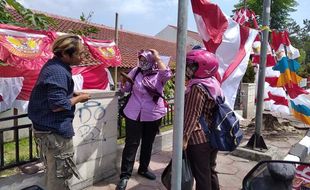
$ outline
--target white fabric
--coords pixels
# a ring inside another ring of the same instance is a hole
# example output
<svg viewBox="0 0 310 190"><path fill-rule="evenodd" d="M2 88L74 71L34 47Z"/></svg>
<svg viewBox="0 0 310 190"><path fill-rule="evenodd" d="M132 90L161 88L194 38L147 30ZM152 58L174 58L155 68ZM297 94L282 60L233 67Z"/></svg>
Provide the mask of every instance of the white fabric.
<svg viewBox="0 0 310 190"><path fill-rule="evenodd" d="M280 71L276 71L271 68L273 67L266 67L265 72L265 77L279 77L280 75Z"/></svg>
<svg viewBox="0 0 310 190"><path fill-rule="evenodd" d="M293 161L300 162L300 158L296 156L292 155L288 154L290 155L287 155L284 159L284 160L289 161Z"/></svg>
<svg viewBox="0 0 310 190"><path fill-rule="evenodd" d="M171 57L170 56L166 56L160 55L160 58L165 65L165 66L169 66L170 59Z"/></svg>
<svg viewBox="0 0 310 190"><path fill-rule="evenodd" d="M300 144L305 146L306 148L307 146L307 154L309 154L310 152L310 137L306 135L299 143Z"/></svg>
<svg viewBox="0 0 310 190"><path fill-rule="evenodd" d="M80 74L76 75L73 75L72 78L74 82L74 91L82 90L83 88L84 79L82 75Z"/></svg>
<svg viewBox="0 0 310 190"><path fill-rule="evenodd" d="M12 106L13 107L23 112L27 112L28 108L29 101L27 100L15 100Z"/></svg>
<svg viewBox="0 0 310 190"><path fill-rule="evenodd" d="M4 78L1 77L0 80L0 96L2 97L3 101L0 102L0 112L11 108L13 104L14 101L21 91L23 84L24 77L20 77Z"/></svg>
<svg viewBox="0 0 310 190"><path fill-rule="evenodd" d="M239 26L240 25L228 18L229 24L228 29L224 33L223 41L222 42L216 51L216 55L217 55L220 61L220 67L219 72L222 77L227 68L234 58L238 51L240 44L240 37ZM226 98L228 105L233 108L235 102L237 90L240 84L241 80L244 75L247 68L249 57L251 52L252 44L258 32L255 30L250 30L249 36L244 48L247 53L239 65L235 70L222 84L222 88Z"/></svg>
<svg viewBox="0 0 310 190"><path fill-rule="evenodd" d="M298 96L294 99L290 99L297 105L304 105L310 108L310 94L302 94Z"/></svg>
<svg viewBox="0 0 310 190"><path fill-rule="evenodd" d="M108 68L105 68L106 73L107 72L109 84L114 86L114 81L110 72Z"/></svg>
<svg viewBox="0 0 310 190"><path fill-rule="evenodd" d="M294 47L290 44L289 46L286 46L288 57L291 59L295 59L299 57L300 57L300 53L299 50ZM278 52L285 51L284 45L282 44L281 43L277 51Z"/></svg>

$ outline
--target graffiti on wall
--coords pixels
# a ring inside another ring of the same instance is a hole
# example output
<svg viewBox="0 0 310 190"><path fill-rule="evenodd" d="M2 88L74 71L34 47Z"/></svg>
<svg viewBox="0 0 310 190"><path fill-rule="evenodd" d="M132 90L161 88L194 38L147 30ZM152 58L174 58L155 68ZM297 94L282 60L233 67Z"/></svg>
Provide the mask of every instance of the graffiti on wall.
<svg viewBox="0 0 310 190"><path fill-rule="evenodd" d="M103 130L104 126L108 123L104 121L106 114L106 110L104 106L102 106L100 102L92 100L93 101L88 101L84 103L82 107L81 107L76 110L75 117L78 117L79 123L79 124L76 129L76 134L82 138L84 142L90 142L106 140Z"/></svg>

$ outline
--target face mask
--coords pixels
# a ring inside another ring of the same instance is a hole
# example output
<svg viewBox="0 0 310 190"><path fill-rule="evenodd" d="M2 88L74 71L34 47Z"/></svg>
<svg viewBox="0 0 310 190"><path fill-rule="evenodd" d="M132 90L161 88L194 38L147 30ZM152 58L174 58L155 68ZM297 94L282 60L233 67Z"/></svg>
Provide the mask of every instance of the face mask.
<svg viewBox="0 0 310 190"><path fill-rule="evenodd" d="M146 61L139 61L139 67L142 69L140 70L146 71L144 70L148 70L152 68L152 63L150 63Z"/></svg>

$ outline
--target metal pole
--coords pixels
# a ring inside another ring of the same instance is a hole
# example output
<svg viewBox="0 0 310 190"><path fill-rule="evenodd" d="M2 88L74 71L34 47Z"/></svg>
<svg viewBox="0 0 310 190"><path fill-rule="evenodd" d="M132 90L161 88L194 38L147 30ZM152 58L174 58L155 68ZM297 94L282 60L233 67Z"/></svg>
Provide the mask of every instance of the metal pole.
<svg viewBox="0 0 310 190"><path fill-rule="evenodd" d="M185 83L185 72L186 50L187 26L187 20L188 0L179 0L178 9L178 13L177 36L177 53L176 51L177 57L176 61L177 65L176 67L175 102L174 119L173 130L173 143L172 166L172 175L171 190L181 190L182 164L182 160L183 138L183 131L184 109L184 105Z"/></svg>
<svg viewBox="0 0 310 190"><path fill-rule="evenodd" d="M268 42L269 28L270 12L270 8L271 0L264 0L263 9L263 33L261 43L261 51L260 55L259 72L258 84L257 93L257 104L256 111L255 128L255 132L257 138L261 135L261 130L263 127L262 117L263 107L264 89L265 77L266 59Z"/></svg>
<svg viewBox="0 0 310 190"><path fill-rule="evenodd" d="M115 38L114 36L116 46L118 46L118 13L116 13L115 16ZM117 72L118 69L117 66L114 68L114 90L117 90L118 85Z"/></svg>

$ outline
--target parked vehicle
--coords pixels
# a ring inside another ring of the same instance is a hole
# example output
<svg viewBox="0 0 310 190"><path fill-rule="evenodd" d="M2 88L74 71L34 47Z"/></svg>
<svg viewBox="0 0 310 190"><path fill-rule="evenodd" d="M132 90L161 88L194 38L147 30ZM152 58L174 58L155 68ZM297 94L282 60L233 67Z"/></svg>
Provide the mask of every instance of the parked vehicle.
<svg viewBox="0 0 310 190"><path fill-rule="evenodd" d="M306 163L290 161L271 160L269 161L261 161L247 174L243 180L242 190L310 190L310 163Z"/></svg>

